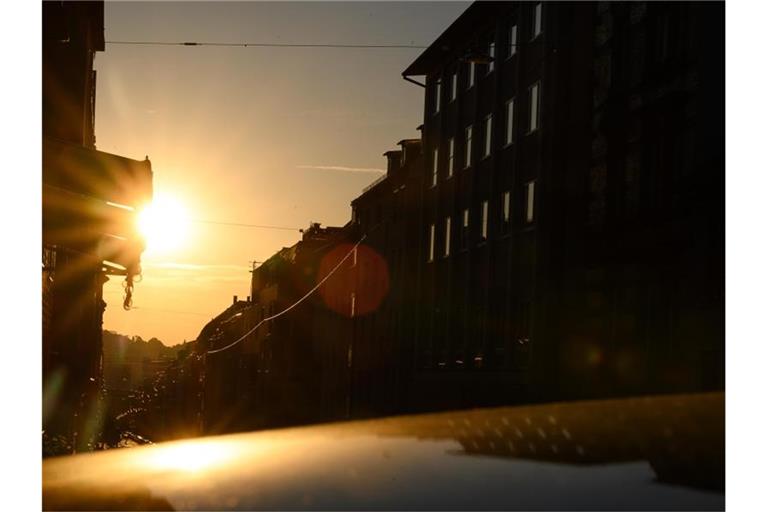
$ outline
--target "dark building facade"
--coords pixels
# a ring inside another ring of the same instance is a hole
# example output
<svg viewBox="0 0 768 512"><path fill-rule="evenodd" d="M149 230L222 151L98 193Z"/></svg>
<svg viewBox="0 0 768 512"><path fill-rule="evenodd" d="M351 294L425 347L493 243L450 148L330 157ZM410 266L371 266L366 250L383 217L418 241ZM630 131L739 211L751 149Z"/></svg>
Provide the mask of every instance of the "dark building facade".
<svg viewBox="0 0 768 512"><path fill-rule="evenodd" d="M359 303L354 316L352 372L353 376L351 414L356 417L397 413L405 407L407 388L413 367L412 338L417 324L419 307L413 286L418 276L415 263L420 244L419 220L421 211L424 158L421 139L407 139L399 142L400 150L383 153L387 160L387 173L364 189L361 195L352 201L353 226L366 237L358 250L354 292Z"/></svg>
<svg viewBox="0 0 768 512"><path fill-rule="evenodd" d="M43 427L46 435L63 437L69 449L83 450L92 447L98 421L98 396L101 385L102 317L105 306L101 289L109 275L126 276L129 299L134 276L140 272L139 260L144 246L135 229L134 209L152 198L152 172L149 160L139 161L95 150L95 106L96 74L92 67L95 52L104 50L103 2L63 2L45 1L42 7L42 128L43 191L42 218L43 259L42 304Z"/></svg>
<svg viewBox="0 0 768 512"><path fill-rule="evenodd" d="M415 337L417 364L411 395L429 405L459 405L722 388L724 384L724 43L722 3L558 3L475 3L404 72L405 76L426 76L424 138L426 188L423 204L420 303L424 305L421 328Z"/></svg>

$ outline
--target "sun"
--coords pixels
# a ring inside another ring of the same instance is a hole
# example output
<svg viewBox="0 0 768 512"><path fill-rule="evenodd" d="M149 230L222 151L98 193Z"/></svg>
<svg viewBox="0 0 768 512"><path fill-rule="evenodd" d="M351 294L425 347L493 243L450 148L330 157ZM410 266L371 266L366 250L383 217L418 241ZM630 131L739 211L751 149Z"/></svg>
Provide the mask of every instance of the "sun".
<svg viewBox="0 0 768 512"><path fill-rule="evenodd" d="M145 255L156 255L165 254L182 248L188 237L190 221L186 207L179 199L173 196L160 194L155 196L154 200L139 211L137 218L138 231L146 243Z"/></svg>

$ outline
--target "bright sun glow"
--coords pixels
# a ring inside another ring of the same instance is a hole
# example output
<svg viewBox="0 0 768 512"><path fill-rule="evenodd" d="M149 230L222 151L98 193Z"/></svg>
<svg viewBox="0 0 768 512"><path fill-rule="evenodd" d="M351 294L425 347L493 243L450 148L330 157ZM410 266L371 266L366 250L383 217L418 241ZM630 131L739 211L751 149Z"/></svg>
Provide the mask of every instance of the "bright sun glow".
<svg viewBox="0 0 768 512"><path fill-rule="evenodd" d="M172 196L159 195L155 197L153 201L139 212L137 221L139 231L146 241L145 255L162 254L181 249L188 235L190 222L187 211L182 202Z"/></svg>
<svg viewBox="0 0 768 512"><path fill-rule="evenodd" d="M197 441L180 442L154 446L146 455L142 452L143 457L141 461L156 469L195 472L209 469L214 466L226 462L234 455L234 451L230 445L224 442L203 440Z"/></svg>

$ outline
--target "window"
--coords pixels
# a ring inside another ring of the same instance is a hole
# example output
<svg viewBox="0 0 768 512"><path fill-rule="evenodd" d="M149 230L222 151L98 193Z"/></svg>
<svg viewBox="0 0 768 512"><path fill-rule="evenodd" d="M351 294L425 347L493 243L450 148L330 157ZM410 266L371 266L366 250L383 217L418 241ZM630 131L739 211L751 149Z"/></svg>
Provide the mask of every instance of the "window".
<svg viewBox="0 0 768 512"><path fill-rule="evenodd" d="M449 140L448 164L447 177L448 178L452 177L453 173L454 159L454 139L452 136Z"/></svg>
<svg viewBox="0 0 768 512"><path fill-rule="evenodd" d="M507 229L510 223L511 203L511 196L510 191L506 191L502 193L502 210L501 208L502 219L501 217L503 230Z"/></svg>
<svg viewBox="0 0 768 512"><path fill-rule="evenodd" d="M354 318L356 311L356 297L355 292L351 292L350 295L351 314L349 315Z"/></svg>
<svg viewBox="0 0 768 512"><path fill-rule="evenodd" d="M456 99L457 95L457 73L453 73L451 76L450 102Z"/></svg>
<svg viewBox="0 0 768 512"><path fill-rule="evenodd" d="M462 213L462 224L460 244L462 249L466 249L468 244L469 234L469 209L465 208Z"/></svg>
<svg viewBox="0 0 768 512"><path fill-rule="evenodd" d="M434 260L435 238L435 224L431 224L430 227L429 241L428 262L432 262Z"/></svg>
<svg viewBox="0 0 768 512"><path fill-rule="evenodd" d="M451 216L447 216L445 222L445 237L444 256L447 257L450 255L451 233Z"/></svg>
<svg viewBox="0 0 768 512"><path fill-rule="evenodd" d="M535 216L535 179L526 183L525 188L525 222L529 224L534 222Z"/></svg>
<svg viewBox="0 0 768 512"><path fill-rule="evenodd" d="M488 45L488 54L491 58L487 68L487 73L491 73L494 69L495 57L495 43L491 38L491 40Z"/></svg>
<svg viewBox="0 0 768 512"><path fill-rule="evenodd" d="M433 150L432 172L431 187L437 186L438 164L438 147Z"/></svg>
<svg viewBox="0 0 768 512"><path fill-rule="evenodd" d="M532 35L531 39L534 39L540 35L542 31L542 2L537 2L534 7L533 18Z"/></svg>
<svg viewBox="0 0 768 512"><path fill-rule="evenodd" d="M484 123L484 149L483 158L487 157L491 154L492 144L492 115L490 115L485 118Z"/></svg>
<svg viewBox="0 0 768 512"><path fill-rule="evenodd" d="M529 124L529 132L533 132L539 128L540 94L540 83L538 82L529 88L529 111L530 115Z"/></svg>
<svg viewBox="0 0 768 512"><path fill-rule="evenodd" d="M358 259L357 256L358 256L357 252L357 248L354 248L352 252L352 256L351 267L355 267L357 264Z"/></svg>
<svg viewBox="0 0 768 512"><path fill-rule="evenodd" d="M512 99L508 100L506 104L506 124L505 141L505 145L513 144L514 124L514 107L515 101L513 97Z"/></svg>
<svg viewBox="0 0 768 512"><path fill-rule="evenodd" d="M439 80L438 79L435 83L435 87L434 92L435 90L434 107L434 112L435 114L439 112L440 111L441 89L441 84Z"/></svg>
<svg viewBox="0 0 768 512"><path fill-rule="evenodd" d="M507 58L510 58L517 53L517 24L515 23L510 26L508 34L509 39L509 43L507 55Z"/></svg>
<svg viewBox="0 0 768 512"><path fill-rule="evenodd" d="M481 240L483 241L487 239L488 225L488 200L483 200L481 207Z"/></svg>
<svg viewBox="0 0 768 512"><path fill-rule="evenodd" d="M475 63L473 62L468 64L469 67L468 72L469 73L468 80L468 84L467 88L469 89L473 87L475 80Z"/></svg>
<svg viewBox="0 0 768 512"><path fill-rule="evenodd" d="M468 125L465 130L465 148L464 157L465 155L464 163L464 167L466 168L470 167L471 163L472 129L472 125Z"/></svg>

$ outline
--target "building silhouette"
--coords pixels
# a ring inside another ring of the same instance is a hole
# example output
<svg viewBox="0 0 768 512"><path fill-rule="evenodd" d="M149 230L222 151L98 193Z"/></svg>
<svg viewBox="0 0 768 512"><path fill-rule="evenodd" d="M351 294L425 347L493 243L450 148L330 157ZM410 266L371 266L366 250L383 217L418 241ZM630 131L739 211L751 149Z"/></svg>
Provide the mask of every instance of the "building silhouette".
<svg viewBox="0 0 768 512"><path fill-rule="evenodd" d="M420 257L411 263L421 268L417 292L421 321L414 335L417 366L410 394L416 408L539 400L724 388L724 35L722 3L488 3L476 2L403 72L405 77L426 77L423 137L425 160Z"/></svg>
<svg viewBox="0 0 768 512"><path fill-rule="evenodd" d="M139 161L95 150L95 107L96 73L93 69L94 52L104 51L103 2L47 2L43 4L42 102L43 262L42 289L43 428L46 435L64 438L64 450L86 450L93 446L99 415L98 397L101 384L102 315L106 305L102 298L102 287L108 276L125 276L129 304L134 276L140 272L139 263L143 245L134 228L135 208L152 198L152 172L149 160Z"/></svg>
<svg viewBox="0 0 768 512"><path fill-rule="evenodd" d="M197 340L205 346L226 347L259 325L240 345L206 357L205 388L215 389L221 378L233 387L206 395L209 415L228 430L477 406L724 389L724 3L578 2L475 2L403 72L403 78L424 87L424 118L420 138L400 141L400 150L386 152L387 171L352 201L352 219L344 228L311 228L297 245L282 250L253 272L251 298L227 316L228 333L212 346L206 334ZM331 270L359 240L359 246L314 297L271 322L265 319L288 308ZM236 423L241 417L259 417L258 422Z"/></svg>

